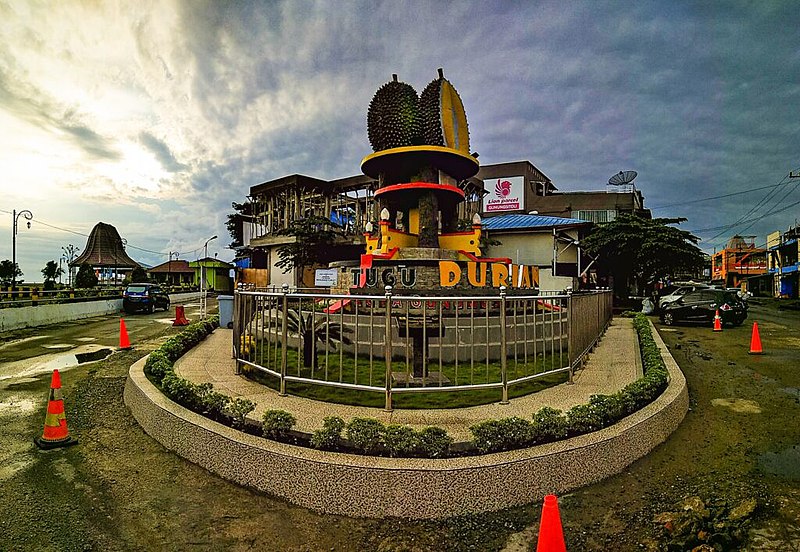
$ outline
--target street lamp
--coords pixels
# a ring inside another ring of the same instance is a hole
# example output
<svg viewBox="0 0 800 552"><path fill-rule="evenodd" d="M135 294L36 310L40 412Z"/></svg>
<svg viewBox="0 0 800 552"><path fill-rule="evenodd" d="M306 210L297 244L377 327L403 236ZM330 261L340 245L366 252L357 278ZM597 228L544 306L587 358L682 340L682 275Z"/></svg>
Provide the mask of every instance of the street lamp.
<svg viewBox="0 0 800 552"><path fill-rule="evenodd" d="M16 261L16 237L18 230L18 220L22 215L28 221L26 226L30 229L33 216L32 212L26 209L19 212L13 210L12 215L13 219L12 238L12 282L11 287L12 293L15 287L17 266Z"/></svg>
<svg viewBox="0 0 800 552"><path fill-rule="evenodd" d="M208 254L207 251L207 247L209 242L217 238L217 234L207 239L204 245L204 253L203 258L200 262L201 274L200 280L201 288L200 290L201 294L201 318L205 318L207 310L207 299L205 291L205 283L206 278L205 267L205 260Z"/></svg>

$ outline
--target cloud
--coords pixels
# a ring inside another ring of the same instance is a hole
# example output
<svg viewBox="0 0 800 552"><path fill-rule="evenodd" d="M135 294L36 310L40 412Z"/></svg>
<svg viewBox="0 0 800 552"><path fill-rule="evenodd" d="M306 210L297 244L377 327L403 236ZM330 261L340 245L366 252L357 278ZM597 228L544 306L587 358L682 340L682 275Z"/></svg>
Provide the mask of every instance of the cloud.
<svg viewBox="0 0 800 552"><path fill-rule="evenodd" d="M157 159L165 169L171 172L179 172L187 169L187 166L177 161L175 157L167 144L146 131L142 131L139 135L139 141L150 151L155 155Z"/></svg>

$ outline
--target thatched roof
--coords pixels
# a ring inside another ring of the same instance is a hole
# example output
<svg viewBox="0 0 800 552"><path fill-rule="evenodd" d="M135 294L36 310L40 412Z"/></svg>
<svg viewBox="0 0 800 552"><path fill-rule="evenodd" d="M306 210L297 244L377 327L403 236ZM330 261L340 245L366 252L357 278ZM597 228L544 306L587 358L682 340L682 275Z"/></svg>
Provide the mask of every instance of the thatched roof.
<svg viewBox="0 0 800 552"><path fill-rule="evenodd" d="M124 249L122 239L114 226L100 222L91 231L83 252L69 264L74 267L86 263L93 267L124 268L134 268L140 265L128 256Z"/></svg>

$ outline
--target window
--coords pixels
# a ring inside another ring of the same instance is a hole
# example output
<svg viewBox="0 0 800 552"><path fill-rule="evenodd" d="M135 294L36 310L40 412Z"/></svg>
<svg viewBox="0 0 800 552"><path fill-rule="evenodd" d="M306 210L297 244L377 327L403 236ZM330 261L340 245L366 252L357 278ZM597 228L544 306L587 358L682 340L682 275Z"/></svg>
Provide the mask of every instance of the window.
<svg viewBox="0 0 800 552"><path fill-rule="evenodd" d="M574 210L571 217L586 221L590 221L596 223L605 223L615 220L617 213L615 210Z"/></svg>

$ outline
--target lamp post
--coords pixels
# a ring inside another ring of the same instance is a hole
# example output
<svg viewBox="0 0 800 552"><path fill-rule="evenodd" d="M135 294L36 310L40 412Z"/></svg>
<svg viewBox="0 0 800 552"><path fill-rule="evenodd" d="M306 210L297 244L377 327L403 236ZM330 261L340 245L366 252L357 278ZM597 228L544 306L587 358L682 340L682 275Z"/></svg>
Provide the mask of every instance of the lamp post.
<svg viewBox="0 0 800 552"><path fill-rule="evenodd" d="M16 282L16 273L17 269L16 258L16 237L18 230L18 220L22 215L27 221L27 227L30 228L33 215L31 211L26 209L18 212L13 210L12 215L13 219L12 238L12 278L11 289L13 293Z"/></svg>
<svg viewBox="0 0 800 552"><path fill-rule="evenodd" d="M201 271L200 278L201 290L200 288L201 296L201 318L205 318L207 313L207 299L205 289L205 281L206 277L205 270L205 260L207 257L207 247L209 242L217 238L217 234L207 239L204 245L204 253L203 258L200 262L200 267Z"/></svg>

